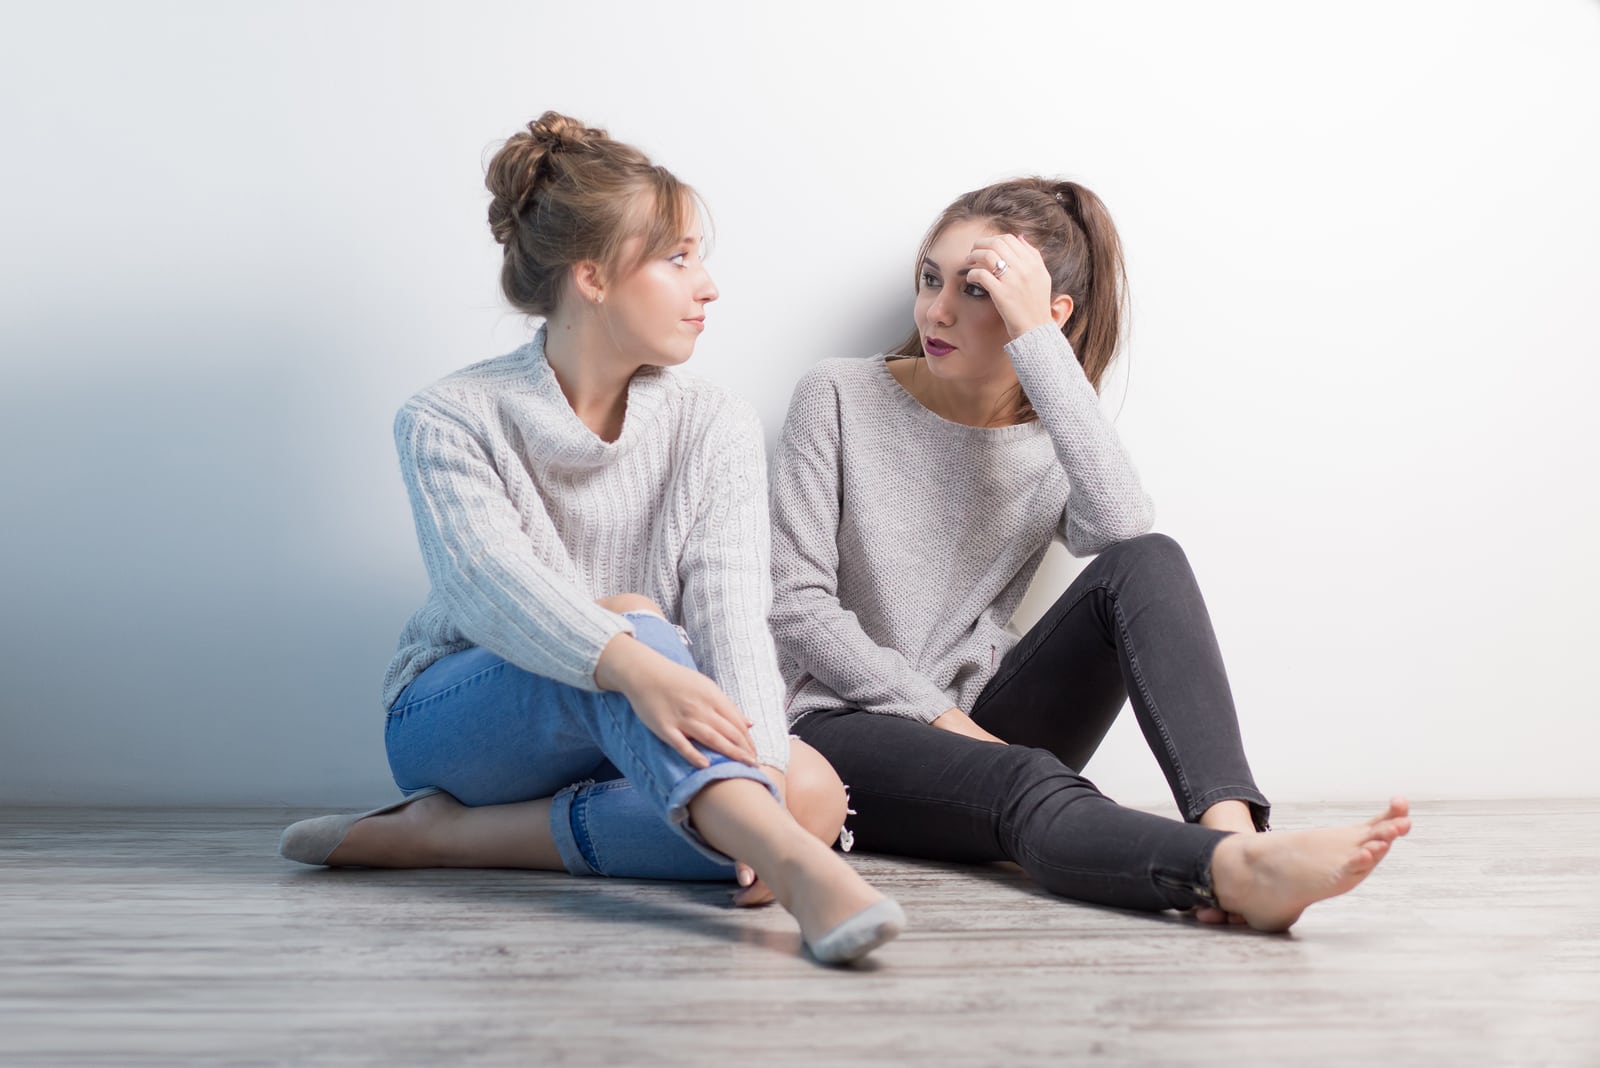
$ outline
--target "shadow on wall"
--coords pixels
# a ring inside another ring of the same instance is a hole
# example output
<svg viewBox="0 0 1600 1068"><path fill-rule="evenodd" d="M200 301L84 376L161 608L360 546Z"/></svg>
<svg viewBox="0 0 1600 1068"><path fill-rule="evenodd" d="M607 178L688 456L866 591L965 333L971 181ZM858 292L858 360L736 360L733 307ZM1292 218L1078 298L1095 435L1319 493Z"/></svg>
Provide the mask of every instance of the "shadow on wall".
<svg viewBox="0 0 1600 1068"><path fill-rule="evenodd" d="M315 370L349 365L327 342L215 313L202 323L187 310L110 330L90 326L64 333L73 312L8 329L8 351L29 355L0 398L0 487L10 515L0 534L0 577L8 609L0 626L0 674L7 680L0 711L0 803L326 803L386 796L394 791L384 768L378 685L401 624L426 592L383 415L367 386ZM170 323L189 324L175 337Z"/></svg>
<svg viewBox="0 0 1600 1068"><path fill-rule="evenodd" d="M0 531L0 584L8 610L0 624L0 803L364 805L394 795L383 756L379 685L400 628L427 591L388 429L395 408L418 383L366 373L358 345L307 321L267 321L258 313L151 308L111 326L69 309L6 326L6 352L24 354L0 398L0 488L9 518ZM862 357L900 342L910 322L910 287L860 292L801 338L788 358L689 368L747 395L762 412L773 452L794 383L816 360L831 355Z"/></svg>

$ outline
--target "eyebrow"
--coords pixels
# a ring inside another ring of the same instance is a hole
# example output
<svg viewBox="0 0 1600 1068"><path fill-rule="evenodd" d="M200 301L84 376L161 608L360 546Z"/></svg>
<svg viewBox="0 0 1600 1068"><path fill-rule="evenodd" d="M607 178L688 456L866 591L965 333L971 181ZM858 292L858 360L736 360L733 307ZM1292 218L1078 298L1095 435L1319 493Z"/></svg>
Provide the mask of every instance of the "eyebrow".
<svg viewBox="0 0 1600 1068"><path fill-rule="evenodd" d="M924 257L922 262L925 268L931 268L934 272L942 273L942 268L928 257ZM954 273L959 277L966 277L971 268L963 268Z"/></svg>

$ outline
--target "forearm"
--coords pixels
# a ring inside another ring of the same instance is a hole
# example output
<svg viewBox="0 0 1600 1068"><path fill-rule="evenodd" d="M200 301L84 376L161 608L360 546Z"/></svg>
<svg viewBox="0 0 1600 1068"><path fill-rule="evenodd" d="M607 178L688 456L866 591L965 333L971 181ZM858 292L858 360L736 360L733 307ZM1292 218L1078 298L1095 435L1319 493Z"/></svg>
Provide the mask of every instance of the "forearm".
<svg viewBox="0 0 1600 1068"><path fill-rule="evenodd" d="M1081 556L1148 531L1153 520L1153 508L1133 464L1100 407L1098 397L1060 331L1048 323L1017 338L1006 346L1021 384L1051 443L1069 481L1069 496L1062 522L1062 532L1071 550Z"/></svg>
<svg viewBox="0 0 1600 1068"><path fill-rule="evenodd" d="M950 694L917 671L901 653L878 644L863 629L855 614L843 608L836 598L816 589L788 589L779 592L770 621L775 640L802 670L826 686L846 704L872 713L896 715L928 723L950 707Z"/></svg>

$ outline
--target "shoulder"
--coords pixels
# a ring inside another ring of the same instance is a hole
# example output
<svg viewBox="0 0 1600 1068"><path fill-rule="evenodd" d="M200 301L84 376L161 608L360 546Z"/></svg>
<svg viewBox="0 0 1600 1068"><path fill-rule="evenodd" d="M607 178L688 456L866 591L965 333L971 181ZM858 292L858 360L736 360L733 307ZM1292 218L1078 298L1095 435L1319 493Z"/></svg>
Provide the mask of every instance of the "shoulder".
<svg viewBox="0 0 1600 1068"><path fill-rule="evenodd" d="M679 411L678 430L680 436L714 449L753 443L758 447L764 438L764 428L760 416L752 403L724 386L691 373L678 371L662 377L670 379L669 389L673 404Z"/></svg>
<svg viewBox="0 0 1600 1068"><path fill-rule="evenodd" d="M510 391L531 391L533 387L529 371L529 345L512 352L471 364L447 375L415 393L402 405L396 417L397 427L405 423L442 422L469 428L486 421L500 398Z"/></svg>
<svg viewBox="0 0 1600 1068"><path fill-rule="evenodd" d="M795 395L831 392L836 394L857 392L863 385L876 382L883 373L884 356L878 355L865 358L846 357L825 359L814 365L803 375L795 389Z"/></svg>
<svg viewBox="0 0 1600 1068"><path fill-rule="evenodd" d="M786 417L786 431L791 434L824 430L831 435L836 434L847 412L857 416L871 413L890 398L885 386L888 373L885 369L882 355L866 358L832 358L821 361L808 369L795 386Z"/></svg>

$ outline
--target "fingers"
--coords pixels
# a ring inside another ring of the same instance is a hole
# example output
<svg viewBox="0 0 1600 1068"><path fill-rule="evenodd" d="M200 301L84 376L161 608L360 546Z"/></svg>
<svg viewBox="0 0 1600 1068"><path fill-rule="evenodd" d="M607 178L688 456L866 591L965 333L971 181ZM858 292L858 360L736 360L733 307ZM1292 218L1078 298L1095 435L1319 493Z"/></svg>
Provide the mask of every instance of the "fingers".
<svg viewBox="0 0 1600 1068"><path fill-rule="evenodd" d="M737 907L755 907L767 904L774 900L774 895L764 882L756 880L750 886L739 889L732 896L733 904Z"/></svg>
<svg viewBox="0 0 1600 1068"><path fill-rule="evenodd" d="M753 747L746 742L744 735L736 734L725 726L722 720L690 722L684 726L683 733L693 740L723 756L752 766L757 762Z"/></svg>
<svg viewBox="0 0 1600 1068"><path fill-rule="evenodd" d="M1022 236L1017 234L999 234L979 239L974 242L974 250L990 250L1006 258L1016 257L1025 259L1030 252L1036 257L1040 256L1036 248Z"/></svg>
<svg viewBox="0 0 1600 1068"><path fill-rule="evenodd" d="M753 753L754 749L754 743L751 731L753 725L733 703L719 691L720 700L713 706L717 712L736 733Z"/></svg>
<svg viewBox="0 0 1600 1068"><path fill-rule="evenodd" d="M984 268L975 266L968 270L966 277L966 283L973 285L977 285L992 296L999 281L992 271Z"/></svg>
<svg viewBox="0 0 1600 1068"><path fill-rule="evenodd" d="M672 731L661 737L669 746L695 768L702 769L710 766L710 760L694 746L690 740L682 732Z"/></svg>
<svg viewBox="0 0 1600 1068"><path fill-rule="evenodd" d="M773 895L748 864L739 861L736 865L736 881L740 888L732 896L733 904L737 907L753 907L768 903L774 899Z"/></svg>

